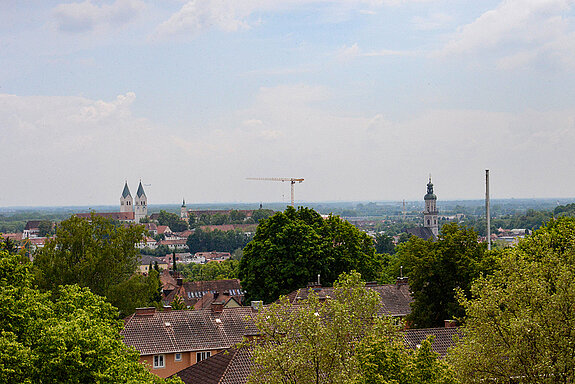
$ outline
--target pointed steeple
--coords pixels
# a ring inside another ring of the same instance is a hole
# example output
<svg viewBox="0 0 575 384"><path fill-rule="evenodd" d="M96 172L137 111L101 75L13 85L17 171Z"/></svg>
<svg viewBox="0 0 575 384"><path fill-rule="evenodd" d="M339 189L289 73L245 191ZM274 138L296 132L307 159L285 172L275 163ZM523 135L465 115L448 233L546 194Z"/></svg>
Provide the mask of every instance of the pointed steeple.
<svg viewBox="0 0 575 384"><path fill-rule="evenodd" d="M131 197L131 195L130 191L128 187L127 181L126 180L125 185L122 194L122 198L125 198L129 196Z"/></svg>
<svg viewBox="0 0 575 384"><path fill-rule="evenodd" d="M185 208L186 207L185 200L184 198L183 200L182 207Z"/></svg>
<svg viewBox="0 0 575 384"><path fill-rule="evenodd" d="M146 196L142 185L141 180L140 181L137 192L137 197Z"/></svg>

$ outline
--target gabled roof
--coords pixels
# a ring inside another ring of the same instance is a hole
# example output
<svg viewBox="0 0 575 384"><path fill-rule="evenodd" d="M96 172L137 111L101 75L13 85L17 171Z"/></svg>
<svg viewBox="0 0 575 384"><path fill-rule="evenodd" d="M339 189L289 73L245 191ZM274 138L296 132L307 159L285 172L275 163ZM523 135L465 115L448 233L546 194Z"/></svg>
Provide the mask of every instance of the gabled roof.
<svg viewBox="0 0 575 384"><path fill-rule="evenodd" d="M140 181L137 191L137 197L146 196L142 185L141 181Z"/></svg>
<svg viewBox="0 0 575 384"><path fill-rule="evenodd" d="M127 180L126 182L122 193L122 198L125 198L129 196L131 197L131 194L127 184Z"/></svg>
<svg viewBox="0 0 575 384"><path fill-rule="evenodd" d="M141 265L146 265L153 264L157 262L159 266L160 265L163 264L167 264L165 261L159 258L148 255L140 255L138 259L138 264Z"/></svg>
<svg viewBox="0 0 575 384"><path fill-rule="evenodd" d="M250 307L236 307L234 308L223 308L220 313L212 310L191 310L154 312L147 314L133 314L125 322L125 326L121 333L124 343L135 348L141 355L222 349L228 348L242 341L245 334L258 332L251 318L254 313Z"/></svg>
<svg viewBox="0 0 575 384"><path fill-rule="evenodd" d="M246 382L251 371L252 363L251 357L252 353L252 347L244 347L238 348L234 347L217 354L185 369L175 374L180 377L185 384L242 384Z"/></svg>
<svg viewBox="0 0 575 384"><path fill-rule="evenodd" d="M381 315L396 316L405 316L411 312L410 303L413 301L408 284L394 284L376 285L367 283L366 288L376 291L380 296L381 309L377 312ZM299 289L288 294L288 299L291 303L296 304L300 300L308 298L310 288L320 299L327 299L334 296L334 291L333 287L312 287Z"/></svg>
<svg viewBox="0 0 575 384"><path fill-rule="evenodd" d="M434 336L434 339L432 343L432 349L442 357L446 356L448 348L453 347L455 344L454 338L457 337L462 338L462 333L458 327L446 327L444 328L408 329L404 331L403 336L405 344L412 349L416 349L421 343L424 340L429 336Z"/></svg>
<svg viewBox="0 0 575 384"><path fill-rule="evenodd" d="M163 299L170 304L174 299L176 295L181 296L187 306L194 306L205 295L210 293L212 298L215 293L233 298L239 303L242 303L244 294L239 279L228 279L224 280L199 281L189 282L185 282L176 289L173 290ZM215 298L214 300L219 300L219 298Z"/></svg>

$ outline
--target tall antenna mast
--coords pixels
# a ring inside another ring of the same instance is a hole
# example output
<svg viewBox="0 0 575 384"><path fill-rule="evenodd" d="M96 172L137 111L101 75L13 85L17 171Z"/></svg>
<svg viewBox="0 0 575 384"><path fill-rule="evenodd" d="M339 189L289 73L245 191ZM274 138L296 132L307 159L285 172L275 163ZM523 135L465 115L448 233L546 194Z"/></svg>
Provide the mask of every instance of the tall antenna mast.
<svg viewBox="0 0 575 384"><path fill-rule="evenodd" d="M486 170L486 195L485 199L486 215L486 222L487 246L488 250L491 250L491 240L490 219L490 202L489 181L489 170Z"/></svg>

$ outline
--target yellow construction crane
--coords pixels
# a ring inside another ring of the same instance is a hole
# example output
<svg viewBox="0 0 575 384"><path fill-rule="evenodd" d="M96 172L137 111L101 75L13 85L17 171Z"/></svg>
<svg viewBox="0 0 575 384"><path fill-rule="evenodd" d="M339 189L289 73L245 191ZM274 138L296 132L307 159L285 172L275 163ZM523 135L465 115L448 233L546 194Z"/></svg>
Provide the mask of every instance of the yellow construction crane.
<svg viewBox="0 0 575 384"><path fill-rule="evenodd" d="M296 182L300 183L304 181L304 179L302 178L247 178L247 180L254 180L275 181L280 181L282 182L289 181L291 185L291 205L293 208L294 204L294 186Z"/></svg>

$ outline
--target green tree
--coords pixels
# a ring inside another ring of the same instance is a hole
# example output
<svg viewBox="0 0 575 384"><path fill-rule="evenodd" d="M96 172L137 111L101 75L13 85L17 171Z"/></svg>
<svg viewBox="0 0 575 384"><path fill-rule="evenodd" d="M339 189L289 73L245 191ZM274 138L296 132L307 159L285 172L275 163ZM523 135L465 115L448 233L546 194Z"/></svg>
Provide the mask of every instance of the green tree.
<svg viewBox="0 0 575 384"><path fill-rule="evenodd" d="M398 277L400 272L400 266L403 266L403 273L408 276L414 300L411 314L407 317L414 327L435 327L443 325L444 320L462 317L464 312L455 295L455 288L461 288L465 293L469 292L473 280L483 272L488 272L493 268L485 252L485 245L477 242L477 235L473 230L454 223L450 223L443 226L437 242L431 240L425 241L413 235L408 242L398 246L397 257L394 263L393 273Z"/></svg>
<svg viewBox="0 0 575 384"><path fill-rule="evenodd" d="M248 300L259 299L268 302L276 300L279 296L305 286L310 281L315 281L319 273L324 285L332 284L341 273L356 270L369 280L377 279L383 270L381 256L376 254L370 237L336 215L324 219L314 210L302 207L297 210L289 206L284 212L279 212L267 219L260 222L253 240L245 247L239 268L239 275Z"/></svg>
<svg viewBox="0 0 575 384"><path fill-rule="evenodd" d="M358 370L360 374L354 383L361 384L394 384L398 383L407 384L454 384L458 382L452 369L444 361L440 360L437 353L431 347L434 338L431 337L423 341L418 349L414 351L407 349L400 338L393 334L387 337L382 337L375 333L362 340L357 349Z"/></svg>
<svg viewBox="0 0 575 384"><path fill-rule="evenodd" d="M112 304L122 309L123 314L130 313L133 308L126 307L126 302L131 302L138 306L149 304L155 296L143 295L148 289L135 289L131 291L122 291L122 287L154 286L158 281L157 276L139 277L129 281L137 270L138 253L134 246L143 236L144 230L143 226L129 226L117 225L107 219L93 215L90 220L79 218L74 216L60 223L54 238L48 241L45 246L35 254L34 263L35 281L42 290L53 290L61 285L77 284L88 288L96 294L108 297Z"/></svg>
<svg viewBox="0 0 575 384"><path fill-rule="evenodd" d="M23 263L19 256L0 251L0 383L44 383L48 384L73 383L175 383L180 381L161 379L151 373L144 365L140 364L138 352L122 343L120 332L123 323L117 319L117 310L101 297L93 294L86 288L81 288L76 285L60 286L53 294L40 292L33 287L28 263Z"/></svg>
<svg viewBox="0 0 575 384"><path fill-rule="evenodd" d="M376 235L374 241L374 245L377 253L384 254L382 253L389 254L395 254L395 246L393 242L393 237L390 236L384 233L380 233Z"/></svg>
<svg viewBox="0 0 575 384"><path fill-rule="evenodd" d="M279 303L274 303L260 312L255 320L263 341L255 344L253 351L254 367L247 383L291 383L295 384L352 383L360 384L399 383L413 384L420 383L442 384L453 383L453 374L431 349L429 341L422 343L422 348L415 353L410 351L402 344L399 329L387 318L378 316L379 302L378 294L365 288L358 272L343 274L334 285L333 297L321 302L313 292L304 300L295 305L283 298Z"/></svg>
<svg viewBox="0 0 575 384"><path fill-rule="evenodd" d="M512 383L575 383L575 361L574 357L575 333L575 319L573 315L575 307L575 218L562 218L551 221L513 248L504 250L498 262L499 269L493 274L479 279L472 285L472 298L466 298L462 293L459 298L466 311L465 336L450 356L450 361L463 381L471 383L499 382Z"/></svg>
<svg viewBox="0 0 575 384"><path fill-rule="evenodd" d="M202 281L217 280L238 278L238 271L239 261L232 259L221 262L209 262L205 264L181 264L181 273L188 281Z"/></svg>
<svg viewBox="0 0 575 384"><path fill-rule="evenodd" d="M270 209L265 209L261 208L253 211L251 218L257 223L258 223L262 220L266 219L274 214L274 211Z"/></svg>
<svg viewBox="0 0 575 384"><path fill-rule="evenodd" d="M164 225L169 226L172 231L176 232L180 232L184 231L188 229L188 223L180 218L178 215L164 210L161 210L158 215L158 221L159 225Z"/></svg>
<svg viewBox="0 0 575 384"><path fill-rule="evenodd" d="M48 236L53 234L54 224L52 221L48 220L42 220L39 224L39 236L42 237Z"/></svg>

